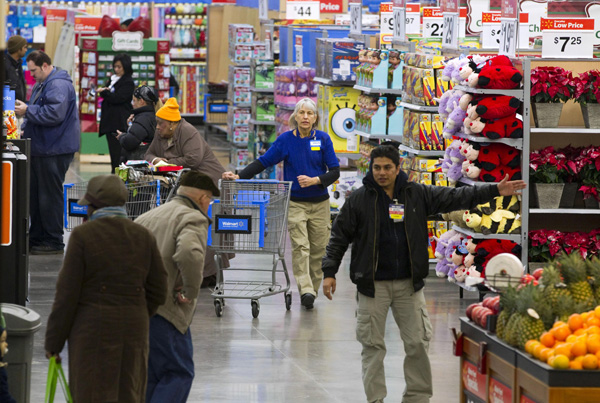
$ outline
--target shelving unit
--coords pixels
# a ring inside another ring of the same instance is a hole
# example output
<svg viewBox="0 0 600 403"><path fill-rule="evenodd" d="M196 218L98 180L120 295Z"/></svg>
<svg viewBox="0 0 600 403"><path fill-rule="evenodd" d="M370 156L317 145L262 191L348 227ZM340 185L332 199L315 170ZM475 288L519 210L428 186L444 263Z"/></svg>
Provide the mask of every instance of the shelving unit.
<svg viewBox="0 0 600 403"><path fill-rule="evenodd" d="M458 85L453 88L459 90L469 93L477 94L494 95L508 95L517 98L522 101L524 100L524 89L512 90L485 89L472 88L468 86Z"/></svg>
<svg viewBox="0 0 600 403"><path fill-rule="evenodd" d="M497 234L487 235L480 233L467 229L460 227L455 226L451 229L453 229L463 234L471 237L475 239L498 239L509 240L517 243L521 243L522 234Z"/></svg>
<svg viewBox="0 0 600 403"><path fill-rule="evenodd" d="M467 140L480 143L499 143L508 145L517 149L522 150L523 139L521 138L517 139L513 139L505 138L494 140L479 136L469 135L463 132L458 132L454 134L454 136Z"/></svg>
<svg viewBox="0 0 600 403"><path fill-rule="evenodd" d="M274 121L259 121L252 119L250 119L250 124L255 125L274 126L276 126L277 123Z"/></svg>
<svg viewBox="0 0 600 403"><path fill-rule="evenodd" d="M430 151L424 150L417 150L402 144L402 145L398 146L401 151L405 151L411 154L420 156L439 157L443 157L445 151L441 150Z"/></svg>
<svg viewBox="0 0 600 403"><path fill-rule="evenodd" d="M325 85L334 86L354 86L354 82L342 81L335 81L330 79L319 77L314 77L312 81L317 82Z"/></svg>
<svg viewBox="0 0 600 403"><path fill-rule="evenodd" d="M560 214L581 215L600 215L600 209L577 209L530 209L528 214Z"/></svg>
<svg viewBox="0 0 600 403"><path fill-rule="evenodd" d="M396 135L378 134L368 133L357 130L355 130L355 133L367 139L390 139L395 141L399 141L403 140L401 135Z"/></svg>
<svg viewBox="0 0 600 403"><path fill-rule="evenodd" d="M476 181L469 178L463 177L461 178L457 181L466 185L473 186L482 186L490 184L493 184L489 182L486 182Z"/></svg>
<svg viewBox="0 0 600 403"><path fill-rule="evenodd" d="M379 88L374 88L357 85L354 85L353 88L369 94L383 94L398 95L402 95L403 90L399 89Z"/></svg>
<svg viewBox="0 0 600 403"><path fill-rule="evenodd" d="M400 106L410 109L423 112L437 112L439 108L436 106L419 105L405 102L400 102Z"/></svg>

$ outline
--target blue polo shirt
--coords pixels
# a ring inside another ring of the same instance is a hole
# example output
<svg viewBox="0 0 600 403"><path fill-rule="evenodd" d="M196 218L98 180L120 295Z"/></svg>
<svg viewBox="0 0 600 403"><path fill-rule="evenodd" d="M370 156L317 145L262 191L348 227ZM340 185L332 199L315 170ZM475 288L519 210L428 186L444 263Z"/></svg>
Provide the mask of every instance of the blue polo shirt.
<svg viewBox="0 0 600 403"><path fill-rule="evenodd" d="M335 154L331 139L325 132L317 130L311 131L311 136L304 138L294 134L296 130L285 132L279 136L267 151L258 161L265 167L273 166L284 160L284 181L292 181L291 199L295 201L321 201L329 198L326 187L319 185L301 188L297 179L298 175L305 175L311 177L321 176L333 168L339 168L339 163Z"/></svg>

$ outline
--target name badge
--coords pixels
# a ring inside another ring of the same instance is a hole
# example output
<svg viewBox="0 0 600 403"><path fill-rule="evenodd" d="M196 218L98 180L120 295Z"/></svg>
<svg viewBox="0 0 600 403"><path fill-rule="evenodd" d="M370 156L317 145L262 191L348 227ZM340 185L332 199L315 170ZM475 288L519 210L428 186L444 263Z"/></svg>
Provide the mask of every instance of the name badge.
<svg viewBox="0 0 600 403"><path fill-rule="evenodd" d="M390 218L394 220L394 222L403 222L404 216L404 205L402 204L390 204L389 207L389 214Z"/></svg>
<svg viewBox="0 0 600 403"><path fill-rule="evenodd" d="M319 140L311 140L310 142L310 146L312 151L319 151L321 146L321 141Z"/></svg>

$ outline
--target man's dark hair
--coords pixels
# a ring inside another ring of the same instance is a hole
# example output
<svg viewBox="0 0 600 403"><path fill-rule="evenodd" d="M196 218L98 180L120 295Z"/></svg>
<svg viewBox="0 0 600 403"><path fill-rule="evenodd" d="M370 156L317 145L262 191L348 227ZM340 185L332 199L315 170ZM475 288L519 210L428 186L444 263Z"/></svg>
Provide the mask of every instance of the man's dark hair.
<svg viewBox="0 0 600 403"><path fill-rule="evenodd" d="M398 149L390 145L382 145L372 150L371 155L371 166L375 159L379 157L384 157L389 158L393 162L396 167L399 166L400 161L399 160L399 153Z"/></svg>
<svg viewBox="0 0 600 403"><path fill-rule="evenodd" d="M115 55L113 61L113 67L114 69L114 64L118 61L120 61L123 67L124 71L124 75L129 76L131 76L133 73L131 57L128 54L122 53Z"/></svg>
<svg viewBox="0 0 600 403"><path fill-rule="evenodd" d="M38 50L32 52L27 56L26 61L27 62L32 61L36 66L41 67L42 67L44 63L45 63L51 67L52 63L51 59L47 54L42 51Z"/></svg>

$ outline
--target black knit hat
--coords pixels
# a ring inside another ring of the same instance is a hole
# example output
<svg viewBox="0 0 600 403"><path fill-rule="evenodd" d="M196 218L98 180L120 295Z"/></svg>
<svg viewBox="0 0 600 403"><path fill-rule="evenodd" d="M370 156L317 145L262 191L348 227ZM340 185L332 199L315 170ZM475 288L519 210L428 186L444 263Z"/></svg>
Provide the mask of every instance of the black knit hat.
<svg viewBox="0 0 600 403"><path fill-rule="evenodd" d="M7 44L7 50L9 54L12 54L17 52L27 45L27 40L23 37L19 35L14 35L8 39Z"/></svg>
<svg viewBox="0 0 600 403"><path fill-rule="evenodd" d="M197 171L189 171L182 176L180 182L180 186L192 187L203 190L207 190L212 192L213 196L220 196L220 192L219 190L210 177L205 174L201 173Z"/></svg>

